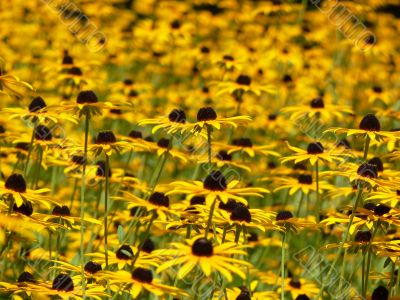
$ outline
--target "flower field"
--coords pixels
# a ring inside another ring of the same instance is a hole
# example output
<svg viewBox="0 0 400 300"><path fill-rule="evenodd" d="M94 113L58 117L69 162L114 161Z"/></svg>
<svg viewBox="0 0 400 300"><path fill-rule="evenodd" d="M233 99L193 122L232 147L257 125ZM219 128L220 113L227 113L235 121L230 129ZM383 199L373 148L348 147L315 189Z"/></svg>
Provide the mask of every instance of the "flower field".
<svg viewBox="0 0 400 300"><path fill-rule="evenodd" d="M2 0L0 6L0 174L0 299L64 299L267 300L400 299L400 94L399 60L400 4L394 0L270 0L260 1L238 0Z"/></svg>

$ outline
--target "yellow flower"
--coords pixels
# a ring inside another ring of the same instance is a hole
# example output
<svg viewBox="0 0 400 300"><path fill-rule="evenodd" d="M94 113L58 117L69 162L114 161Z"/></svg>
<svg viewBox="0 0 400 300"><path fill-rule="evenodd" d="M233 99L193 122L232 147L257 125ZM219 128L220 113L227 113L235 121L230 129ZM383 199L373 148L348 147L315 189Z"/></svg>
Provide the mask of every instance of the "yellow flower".
<svg viewBox="0 0 400 300"><path fill-rule="evenodd" d="M269 193L268 189L254 187L242 188L236 188L240 181L234 180L228 183L227 182L223 174L219 171L213 171L205 178L204 182L198 181L187 182L183 181L178 181L170 183L171 190L166 193L166 195L179 194L189 194L189 199L195 196L205 196L208 204L213 202L216 199L220 199L223 203L227 203L230 198L240 202L247 204L247 202L244 197L249 196L263 197L262 194Z"/></svg>
<svg viewBox="0 0 400 300"><path fill-rule="evenodd" d="M217 149L221 149L226 150L228 154L241 153L246 153L249 157L253 158L256 154L266 156L271 156L278 157L281 155L277 152L272 150L277 145L273 144L262 146L257 146L253 144L250 138L241 137L243 138L235 139L232 141L232 145L227 145L220 143L214 142L213 146L215 145Z"/></svg>
<svg viewBox="0 0 400 300"><path fill-rule="evenodd" d="M310 102L310 105L306 105L292 106L282 108L281 112L290 114L290 120L295 121L306 117L310 119L316 118L320 118L325 121L330 121L334 118L337 118L338 120L342 120L345 114L349 114L353 113L352 109L348 106L329 104L325 104L322 97L317 97Z"/></svg>
<svg viewBox="0 0 400 300"><path fill-rule="evenodd" d="M213 129L220 130L222 126L231 126L235 128L239 125L245 124L251 120L251 118L247 116L240 116L224 118L218 118L217 114L213 108L209 107L203 107L198 111L197 118L197 122L195 123L186 124L181 131L182 133L187 131L191 131L195 134L200 134L204 136L206 131L210 130L212 131Z"/></svg>
<svg viewBox="0 0 400 300"><path fill-rule="evenodd" d="M179 289L179 288L162 284L159 279L153 277L152 271L148 269L140 267L136 267L131 273L126 271L117 271L113 272L107 271L102 272L101 277L109 281L110 289L115 293L119 291L123 291L129 293L132 299L137 299L142 292L146 291L159 297L166 295L179 297L180 296L188 296L187 293Z"/></svg>
<svg viewBox="0 0 400 300"><path fill-rule="evenodd" d="M308 145L307 150L305 150L292 146L288 142L287 144L290 150L294 151L296 154L285 157L281 159L282 163L285 163L289 161L294 161L295 164L305 161L309 161L311 165L315 165L316 162L321 161L326 162L343 161L343 158L339 156L344 155L344 154L339 152L334 149L330 150L327 153L324 148L320 142L313 142Z"/></svg>
<svg viewBox="0 0 400 300"><path fill-rule="evenodd" d="M297 179L290 177L284 178L286 177L278 177L273 182L279 186L273 191L275 192L279 191L283 189L289 189L289 195L291 196L295 194L296 192L300 191L307 196L311 192L316 192L316 186L313 182L312 176L307 174L300 174ZM321 194L334 189L332 185L325 181L319 181L319 188L318 192Z"/></svg>
<svg viewBox="0 0 400 300"><path fill-rule="evenodd" d="M15 203L17 207L21 206L24 203L29 202L34 203L50 208L50 203L56 204L56 202L49 197L42 195L51 191L46 188L35 190L27 189L26 182L23 176L19 174L13 174L9 176L5 182L0 182L0 193L3 199L10 201L10 205Z"/></svg>
<svg viewBox="0 0 400 300"><path fill-rule="evenodd" d="M181 131L184 127L185 122L186 124L186 115L184 111L179 109L174 109L169 113L167 117L160 117L153 119L147 119L139 121L138 125L142 126L145 125L155 125L152 130L153 134L157 132L158 130L163 129L169 134L172 134Z"/></svg>
<svg viewBox="0 0 400 300"><path fill-rule="evenodd" d="M177 278L182 279L186 277L193 269L199 266L203 273L208 277L214 272L218 272L230 283L233 279L232 274L235 274L244 279L246 276L240 267L248 267L252 266L248 262L232 258L231 255L247 255L247 252L243 250L245 246L241 246L231 242L225 242L224 244L214 246L211 241L204 238L194 237L193 239L187 240L185 244L179 243L170 243L176 249L164 249L156 253L165 257L169 260L156 269L158 273L177 265L181 265L177 274Z"/></svg>
<svg viewBox="0 0 400 300"><path fill-rule="evenodd" d="M30 292L36 296L40 295L51 296L57 296L63 299L83 299L83 293L82 288L79 281L80 280L80 276L72 278L69 275L61 273L55 277L52 283L35 283L27 282L26 290ZM97 300L101 300L103 296L104 297L110 296L105 292L105 288L103 286L95 284L87 284L85 288L85 296L90 297Z"/></svg>
<svg viewBox="0 0 400 300"><path fill-rule="evenodd" d="M387 140L396 139L400 139L400 133L395 131L381 131L381 126L379 121L374 114L367 114L361 121L358 129L336 128L338 127L330 128L324 132L332 132L338 134L344 133L348 136L354 135L362 137L369 137L370 140L379 142Z"/></svg>

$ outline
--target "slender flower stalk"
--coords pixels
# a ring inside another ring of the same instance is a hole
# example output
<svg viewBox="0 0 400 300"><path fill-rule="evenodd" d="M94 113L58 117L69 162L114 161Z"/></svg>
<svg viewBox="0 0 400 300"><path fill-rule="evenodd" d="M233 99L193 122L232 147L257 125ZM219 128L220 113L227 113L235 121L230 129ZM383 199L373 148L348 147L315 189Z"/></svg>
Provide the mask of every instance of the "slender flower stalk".
<svg viewBox="0 0 400 300"><path fill-rule="evenodd" d="M109 156L105 153L105 159L106 157L105 164L105 197L104 201L105 201L104 222L104 245L105 253L104 251L105 257L106 269L108 269L108 228L107 224L108 218L108 206L109 190L110 160Z"/></svg>
<svg viewBox="0 0 400 300"><path fill-rule="evenodd" d="M379 219L375 225L374 232L373 230L372 236L367 247L366 254L364 255L367 255L366 268L365 278L364 283L364 290L362 290L362 296L366 298L367 293L368 289L368 283L370 266L371 266L372 253L371 249L372 243L380 226L380 221Z"/></svg>
<svg viewBox="0 0 400 300"><path fill-rule="evenodd" d="M286 232L283 232L282 238L281 257L281 300L284 300L285 298L284 284L285 274L285 250L286 236Z"/></svg>
<svg viewBox="0 0 400 300"><path fill-rule="evenodd" d="M343 237L339 247L337 251L335 259L331 265L328 272L326 276L329 279L339 259L342 255L342 253L344 249L344 244L347 240L349 235L349 232L354 220L355 214L360 204L362 197L363 185L362 183L358 183L358 192L356 198L345 233ZM367 136L365 145L364 150L363 160L365 161L367 159L369 148L370 142L370 138ZM319 295L323 295L324 290L326 282L324 281L323 280L321 287ZM343 269L346 265L342 264L342 268L341 273L342 275L344 273ZM343 255L343 260L345 260L347 256ZM341 283L339 283L340 287ZM338 280L341 281L341 279Z"/></svg>
<svg viewBox="0 0 400 300"><path fill-rule="evenodd" d="M85 129L84 148L82 174L81 190L80 197L80 219L81 225L80 230L81 228L80 235L80 255L81 275L82 289L83 299L85 299L85 289L86 285L85 276L85 272L84 268L85 264L84 251L84 222L85 202L86 180L86 170L88 155L87 156L88 150L88 144L89 128L90 116L88 112L86 112L85 117Z"/></svg>

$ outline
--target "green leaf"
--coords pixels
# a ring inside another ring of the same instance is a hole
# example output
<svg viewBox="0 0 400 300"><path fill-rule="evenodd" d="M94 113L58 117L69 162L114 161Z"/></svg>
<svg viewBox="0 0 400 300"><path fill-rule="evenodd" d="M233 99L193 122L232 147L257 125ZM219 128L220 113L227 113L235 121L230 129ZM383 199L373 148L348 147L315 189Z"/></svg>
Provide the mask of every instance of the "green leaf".
<svg viewBox="0 0 400 300"><path fill-rule="evenodd" d="M122 226L120 225L119 224L117 231L118 239L120 244L122 244L122 243L124 240L124 236L125 234Z"/></svg>

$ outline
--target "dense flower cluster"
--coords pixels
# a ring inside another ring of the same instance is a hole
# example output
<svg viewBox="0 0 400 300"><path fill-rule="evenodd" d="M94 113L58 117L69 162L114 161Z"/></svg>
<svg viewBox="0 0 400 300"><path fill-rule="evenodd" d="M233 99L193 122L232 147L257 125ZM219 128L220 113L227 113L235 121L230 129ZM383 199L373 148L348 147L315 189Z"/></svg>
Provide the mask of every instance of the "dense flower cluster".
<svg viewBox="0 0 400 300"><path fill-rule="evenodd" d="M400 298L400 211L399 130L398 45L400 6L398 1L289 1L195 0L179 1L135 0L72 1L15 0L1 1L0 66L0 296L12 299L220 299L238 300L259 299L362 299L383 300Z"/></svg>

